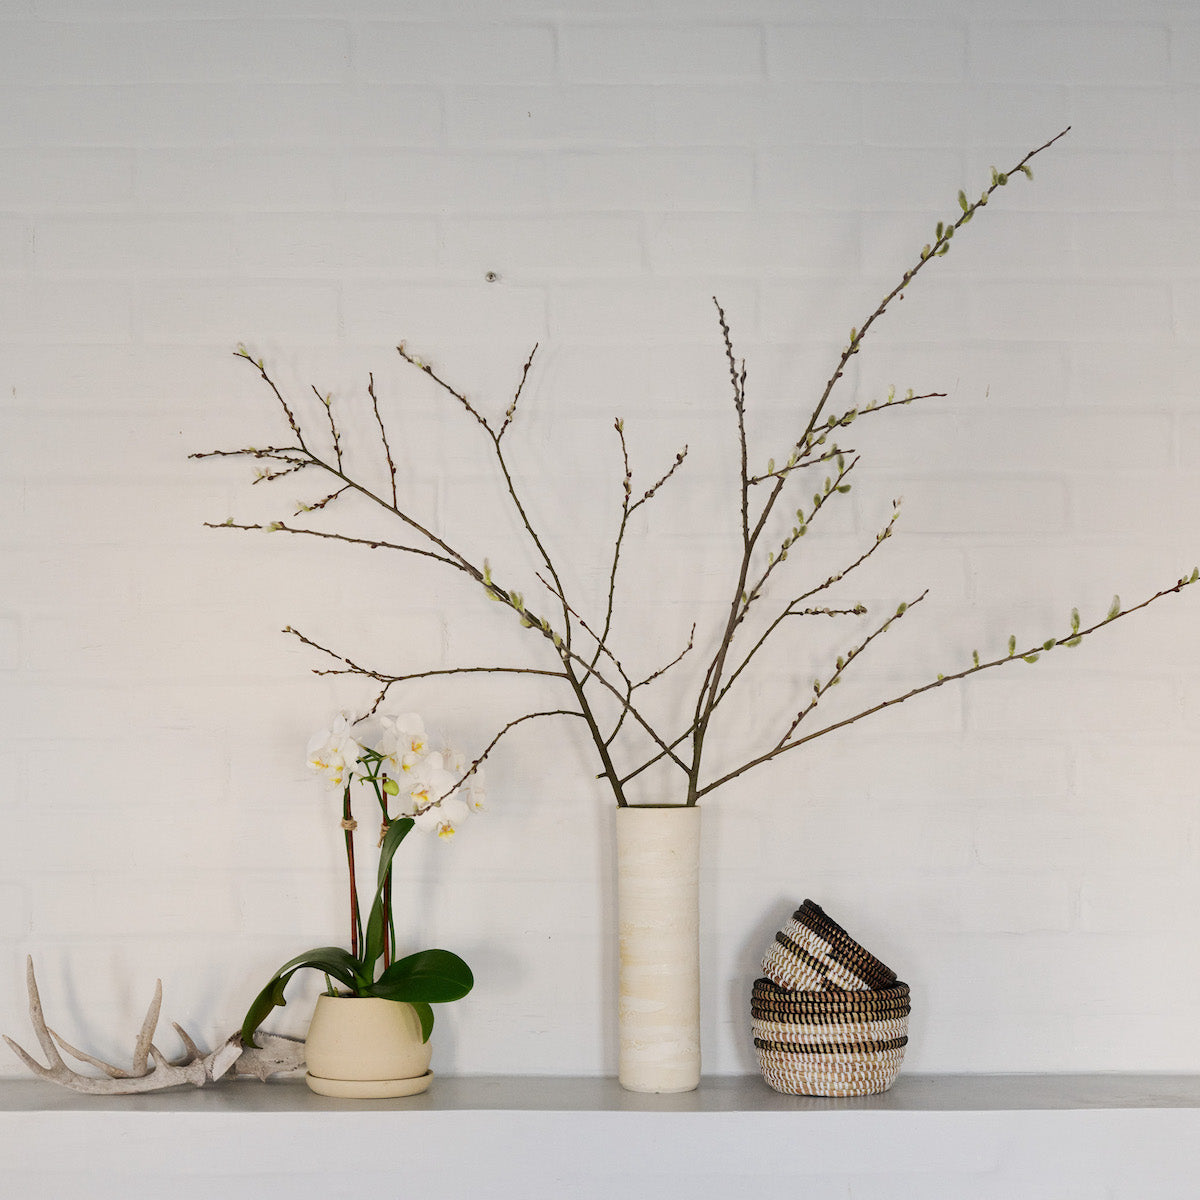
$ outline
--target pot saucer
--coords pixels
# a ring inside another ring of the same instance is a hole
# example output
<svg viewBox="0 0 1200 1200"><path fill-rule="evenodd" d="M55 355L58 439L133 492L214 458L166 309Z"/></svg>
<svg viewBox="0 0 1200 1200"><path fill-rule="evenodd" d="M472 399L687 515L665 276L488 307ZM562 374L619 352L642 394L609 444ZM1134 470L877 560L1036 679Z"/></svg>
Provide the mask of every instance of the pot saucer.
<svg viewBox="0 0 1200 1200"><path fill-rule="evenodd" d="M424 1074L410 1078L383 1080L346 1080L323 1078L306 1072L306 1081L310 1090L320 1095L341 1098L377 1099L407 1097L423 1093L433 1080L433 1071L427 1070Z"/></svg>

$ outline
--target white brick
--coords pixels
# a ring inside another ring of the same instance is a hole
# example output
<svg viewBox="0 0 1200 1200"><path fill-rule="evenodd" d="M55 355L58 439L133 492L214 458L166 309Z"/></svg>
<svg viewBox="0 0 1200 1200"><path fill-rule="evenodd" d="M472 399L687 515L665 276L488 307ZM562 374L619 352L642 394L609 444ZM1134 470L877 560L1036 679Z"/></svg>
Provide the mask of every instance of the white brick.
<svg viewBox="0 0 1200 1200"><path fill-rule="evenodd" d="M338 199L339 181L326 169L323 157L307 154L235 149L194 151L160 150L143 152L138 158L137 197L140 205L151 211L311 211L332 208Z"/></svg>
<svg viewBox="0 0 1200 1200"><path fill-rule="evenodd" d="M637 276L642 264L642 223L636 217L568 217L481 219L459 218L445 222L441 260L444 267L479 281L491 270L499 275L501 283L546 279L621 276Z"/></svg>
<svg viewBox="0 0 1200 1200"><path fill-rule="evenodd" d="M642 149L591 154L567 153L556 156L548 165L551 195L555 204L572 211L599 212L640 210L659 211L724 211L750 207L753 179L753 163L750 154L740 149L716 151L665 148L657 150Z"/></svg>
<svg viewBox="0 0 1200 1200"><path fill-rule="evenodd" d="M413 286L362 283L347 289L344 301L346 329L355 338L391 338L394 343L404 341L429 348L416 353L431 355L435 344L454 328L472 328L490 339L517 346L531 345L545 336L545 297L541 289L480 282L459 286L436 284Z"/></svg>
<svg viewBox="0 0 1200 1200"><path fill-rule="evenodd" d="M894 853L898 853L908 866L918 870L935 866L942 870L961 868L970 861L970 827L951 812L941 812L935 821L927 809L900 811L893 807L890 821L885 824L873 822L864 814L857 820L847 820L847 804L841 803L829 807L808 803L805 807L804 825L807 838L833 858L845 861L860 855L868 861L884 862Z"/></svg>
<svg viewBox="0 0 1200 1200"><path fill-rule="evenodd" d="M21 664L21 650L22 640L20 623L15 617L8 615L0 615L0 671L15 671Z"/></svg>
<svg viewBox="0 0 1200 1200"><path fill-rule="evenodd" d="M1181 214L1163 214L1143 215L1097 213L1079 214L1072 218L1073 239L1081 273L1090 278L1114 278L1130 280L1153 280L1191 274L1189 262L1180 260L1180 247L1187 244L1189 224Z"/></svg>
<svg viewBox="0 0 1200 1200"><path fill-rule="evenodd" d="M147 218L125 214L100 217L64 217L39 220L34 227L34 260L39 272L52 275L75 275L142 276L146 274L203 276L230 272L232 261L232 223L229 219Z"/></svg>
<svg viewBox="0 0 1200 1200"><path fill-rule="evenodd" d="M355 154L348 175L340 181L346 209L361 212L426 213L431 214L541 212L547 203L546 163L536 155L413 152L405 155L364 151Z"/></svg>
<svg viewBox="0 0 1200 1200"><path fill-rule="evenodd" d="M1072 141L1078 147L1109 151L1124 149L1136 151L1157 150L1169 151L1179 146L1185 130L1190 133L1192 125L1179 105L1179 98L1160 86L1138 87L1116 87L1110 85L1072 88Z"/></svg>
<svg viewBox="0 0 1200 1200"><path fill-rule="evenodd" d="M1074 888L1061 872L1043 874L1004 870L984 874L976 869L962 874L914 875L905 882L903 907L896 914L902 924L913 932L992 934L1025 934L1066 931L1072 927L1075 907Z"/></svg>
<svg viewBox="0 0 1200 1200"><path fill-rule="evenodd" d="M1089 82L1109 84L1162 82L1166 77L1169 58L1168 28L1156 23L1080 21L1066 22L973 22L969 28L969 68L979 78L1045 82L1053 80L1080 83Z"/></svg>
<svg viewBox="0 0 1200 1200"><path fill-rule="evenodd" d="M441 91L432 87L412 87L400 82L388 82L377 85L360 85L351 92L341 88L299 92L303 104L316 110L297 128L293 106L284 97L272 103L271 99L256 101L256 127L270 137L272 145L312 137L315 130L321 144L354 146L363 145L425 146L440 144L444 136L445 104ZM273 124L263 127L268 118Z"/></svg>
<svg viewBox="0 0 1200 1200"><path fill-rule="evenodd" d="M405 276L415 273L433 275L439 259L437 223L433 219L408 217L401 222L386 217L327 214L280 214L250 217L238 222L232 233L233 257L237 274L253 277L363 278Z"/></svg>
<svg viewBox="0 0 1200 1200"><path fill-rule="evenodd" d="M973 294L971 305L976 322L998 338L1108 341L1115 339L1167 340L1171 331L1171 291L1161 284L1107 285L1061 281L1032 288L1022 284L997 282Z"/></svg>
<svg viewBox="0 0 1200 1200"><path fill-rule="evenodd" d="M1080 658L1068 660L1052 656L1031 666L1021 661L992 673L991 679L973 691L970 717L972 727L988 731L1005 730L1018 734L1064 731L1115 734L1137 724L1140 712L1170 713L1174 691L1168 681L1148 673L1140 677L1106 675ZM1163 728L1161 721L1155 723L1156 730ZM1049 669L1055 660L1059 669ZM1074 670L1061 666L1066 661Z"/></svg>
<svg viewBox="0 0 1200 1200"><path fill-rule="evenodd" d="M101 97L112 109L112 121L120 121L113 133L97 135L97 140L131 141L151 146L262 145L277 153L283 147L321 147L331 152L349 146L430 146L442 140L443 102L436 89L403 85L363 85L352 90L340 84L323 84L298 78L295 82L279 82L268 89L247 80L223 84L216 94L211 85L196 83L148 85ZM104 111L83 118L104 128L110 123Z"/></svg>
<svg viewBox="0 0 1200 1200"><path fill-rule="evenodd" d="M714 83L708 86L682 85L655 89L652 95L656 137L666 144L730 146L744 144L760 146L856 143L861 137L863 110L860 88L829 82L811 85L791 82L785 85L755 86Z"/></svg>
<svg viewBox="0 0 1200 1200"><path fill-rule="evenodd" d="M798 149L779 148L761 162L756 189L760 204L767 209L835 211L917 211L935 213L946 211L962 181L961 158L956 152L942 149L923 155L919 165L913 163L911 152L888 148L865 152L856 147L812 146Z"/></svg>
<svg viewBox="0 0 1200 1200"><path fill-rule="evenodd" d="M232 136L233 123L224 107L208 98L210 93L198 89L164 88L157 94L135 84L83 85L68 83L11 92L4 100L5 122L0 137L5 145L29 147L132 146L140 142L177 141L223 141Z"/></svg>
<svg viewBox="0 0 1200 1200"><path fill-rule="evenodd" d="M892 82L885 85L871 83L863 88L864 137L868 144L916 147L936 147L963 142L988 149L1016 144L1045 132L1047 137L1065 124L1070 113L1069 92L1065 85L1023 85L986 84L969 75L957 83ZM1059 122L1053 114L1062 114Z"/></svg>
<svg viewBox="0 0 1200 1200"><path fill-rule="evenodd" d="M1170 517L1195 501L1195 490L1191 482L1172 478L1159 478L1153 487L1117 486L1114 493L1114 478L1100 475L1087 475L1071 480L1071 504L1076 521L1081 528L1093 528L1099 522L1107 535L1132 534L1147 537L1167 531ZM1167 532L1167 544L1179 543L1178 558L1164 565L1164 573L1169 572L1173 578L1195 555L1184 539ZM1119 501L1114 512L1112 501L1114 497Z"/></svg>
<svg viewBox="0 0 1200 1200"><path fill-rule="evenodd" d="M215 91L211 84L199 82L82 86L66 84L13 93L5 101L6 124L0 131L0 144L29 147L94 145L149 147L263 145L277 152L281 147L422 146L437 144L443 135L443 101L436 89L399 84L365 85L350 92L343 86L300 80L275 84L267 90L250 81L228 82Z"/></svg>
<svg viewBox="0 0 1200 1200"><path fill-rule="evenodd" d="M1174 874L1141 883L1133 893L1128 886L1128 870L1089 879L1082 886L1080 903L1082 928L1089 931L1136 933L1147 929L1170 927L1175 912L1194 910L1200 901L1195 884L1186 873Z"/></svg>
<svg viewBox="0 0 1200 1200"><path fill-rule="evenodd" d="M762 77L764 66L762 29L751 25L689 25L572 25L563 27L560 33L561 68L566 79L593 82L653 83L753 81Z"/></svg>
<svg viewBox="0 0 1200 1200"><path fill-rule="evenodd" d="M623 343L635 336L644 343L680 339L692 342L702 342L719 352L713 333L712 301L705 288L685 283L666 283L641 286L633 298L625 285L603 283L578 285L555 290L551 296L551 329L555 335L569 341L582 340ZM745 284L731 283L722 287L726 303L740 311L752 311L753 302ZM714 374L714 388L719 381Z"/></svg>
<svg viewBox="0 0 1200 1200"><path fill-rule="evenodd" d="M564 87L559 85L513 86L468 86L454 88L448 96L447 136L451 145L479 146L494 149L507 146L554 145L620 145L650 141L653 118L653 103L659 89L633 86L579 85Z"/></svg>
<svg viewBox="0 0 1200 1200"><path fill-rule="evenodd" d="M258 86L302 80L312 83L343 82L348 78L350 55L349 29L343 22L275 19L271 20L175 20L134 24L127 27L143 56L142 73L152 81L223 83L250 79Z"/></svg>
<svg viewBox="0 0 1200 1200"><path fill-rule="evenodd" d="M68 285L35 279L14 287L6 287L0 297L0 343L44 345L48 343L93 344L121 343L130 339L133 301L129 284L75 283Z"/></svg>
<svg viewBox="0 0 1200 1200"><path fill-rule="evenodd" d="M134 155L130 150L81 148L72 151L19 149L5 153L6 169L0 177L0 208L11 210L35 208L39 211L110 209L128 202L133 195Z"/></svg>
<svg viewBox="0 0 1200 1200"><path fill-rule="evenodd" d="M18 271L27 270L32 240L30 230L24 221L14 218L0 218L0 273L10 275Z"/></svg>
<svg viewBox="0 0 1200 1200"><path fill-rule="evenodd" d="M17 938L24 937L28 931L28 917L26 909L24 887L15 882L0 881L0 939Z"/></svg>
<svg viewBox="0 0 1200 1200"><path fill-rule="evenodd" d="M1200 345L1200 280L1181 283L1175 283L1171 290L1175 317L1174 325L1179 341L1189 346Z"/></svg>
<svg viewBox="0 0 1200 1200"><path fill-rule="evenodd" d="M355 49L356 70L367 81L392 82L399 78L414 82L526 83L550 81L555 71L555 45L553 29L548 25L507 23L497 24L476 21L457 23L369 22L358 26Z"/></svg>
<svg viewBox="0 0 1200 1200"><path fill-rule="evenodd" d="M1148 404L1174 402L1193 393L1197 368L1200 364L1200 349L1177 341L1166 355L1152 343L1115 340L1109 343L1080 344L1068 347L1069 371L1068 395L1072 403L1087 405L1099 403L1116 408L1124 406L1135 412Z"/></svg>
<svg viewBox="0 0 1200 1200"><path fill-rule="evenodd" d="M0 753L0 809L13 809L26 803L26 777L23 752L18 747L19 743L9 742Z"/></svg>
<svg viewBox="0 0 1200 1200"><path fill-rule="evenodd" d="M277 284L255 283L248 284L197 282L184 287L155 281L141 288L136 296L134 321L140 338L154 342L176 342L201 335L231 345L243 342L260 346L272 340L325 339L338 330L339 315L338 292L332 283Z"/></svg>
<svg viewBox="0 0 1200 1200"><path fill-rule="evenodd" d="M205 928L208 933L230 933L235 927L235 911L227 874L221 871L204 871L184 866L172 867L172 845L163 844L155 856L161 865L156 869L96 871L94 865L82 873L47 872L32 882L29 889L32 933L38 939L67 936L109 937L117 929L127 938L161 934L176 934L190 928L197 909L206 913ZM178 862L178 849L175 843L174 856Z"/></svg>
<svg viewBox="0 0 1200 1200"><path fill-rule="evenodd" d="M146 539L160 543L179 539L181 523L202 519L209 493L191 481L171 488L178 505L170 508L162 503L164 492L162 484L97 481L74 483L65 475L62 483L31 481L23 488L22 529L33 538L61 547L77 544L92 545L99 541L111 546L124 540L132 544Z"/></svg>
<svg viewBox="0 0 1200 1200"><path fill-rule="evenodd" d="M656 274L745 277L749 272L759 276L772 274L839 275L855 270L858 262L860 225L858 217L824 214L802 218L768 214L749 223L742 214L667 214L651 223L647 236L647 254Z"/></svg>
<svg viewBox="0 0 1200 1200"><path fill-rule="evenodd" d="M3 28L4 36L0 41L0 75L7 83L28 85L49 82L119 83L144 78L146 47L140 36L138 27L109 21L85 22L57 22L41 20L5 21Z"/></svg>
<svg viewBox="0 0 1200 1200"><path fill-rule="evenodd" d="M801 24L771 28L768 43L768 69L772 78L853 80L866 83L881 80L956 80L963 76L966 54L966 30L962 24L888 20L851 24Z"/></svg>

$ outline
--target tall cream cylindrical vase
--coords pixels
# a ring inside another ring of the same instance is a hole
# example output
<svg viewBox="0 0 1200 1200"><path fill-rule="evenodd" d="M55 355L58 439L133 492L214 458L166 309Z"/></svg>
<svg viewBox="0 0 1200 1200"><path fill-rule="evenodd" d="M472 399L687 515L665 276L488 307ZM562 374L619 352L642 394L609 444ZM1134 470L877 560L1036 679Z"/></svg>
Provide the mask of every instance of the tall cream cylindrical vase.
<svg viewBox="0 0 1200 1200"><path fill-rule="evenodd" d="M616 809L617 879L619 955L619 1083L629 1091L658 1093L695 1090L700 1077L699 992L699 809L694 806L627 806Z"/></svg>

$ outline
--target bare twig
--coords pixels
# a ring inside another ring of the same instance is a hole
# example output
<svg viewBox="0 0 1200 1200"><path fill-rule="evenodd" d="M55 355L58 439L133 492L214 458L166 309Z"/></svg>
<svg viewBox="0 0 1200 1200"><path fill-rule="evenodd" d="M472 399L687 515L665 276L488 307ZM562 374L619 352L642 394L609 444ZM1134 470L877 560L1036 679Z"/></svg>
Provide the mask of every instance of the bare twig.
<svg viewBox="0 0 1200 1200"><path fill-rule="evenodd" d="M1064 635L1021 650L1015 649L1015 639L1011 639L1008 653L990 660L974 662L971 666L950 674L940 674L933 680L866 708L854 715L826 726L802 737L793 739L765 754L756 757L699 789L701 796L712 791L749 770L786 752L948 683L1017 661L1034 662L1043 654L1059 646L1075 647L1083 639L1116 620L1145 608L1165 596L1179 592L1200 580L1200 574L1194 571L1191 576L1182 577L1173 585L1157 592L1145 600L1127 609L1115 608L1102 620L1084 629L1073 629Z"/></svg>
<svg viewBox="0 0 1200 1200"><path fill-rule="evenodd" d="M369 373L368 394L371 400L374 414L379 429L380 437L389 471L393 509L398 506L396 466L392 456L385 426L380 411L374 385L373 373Z"/></svg>

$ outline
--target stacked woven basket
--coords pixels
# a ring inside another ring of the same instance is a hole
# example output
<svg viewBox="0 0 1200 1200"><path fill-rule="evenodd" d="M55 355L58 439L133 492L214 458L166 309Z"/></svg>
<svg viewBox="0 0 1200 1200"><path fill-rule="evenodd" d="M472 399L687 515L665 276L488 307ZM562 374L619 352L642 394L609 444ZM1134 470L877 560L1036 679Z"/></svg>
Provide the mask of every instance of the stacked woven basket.
<svg viewBox="0 0 1200 1200"><path fill-rule="evenodd" d="M825 1096L860 1096L886 1091L899 1073L908 1039L909 986L897 979L896 973L867 951L812 901L807 899L777 935L762 960L763 977L754 982L751 1004L754 1043L762 1075L770 1086L783 1093Z"/></svg>

